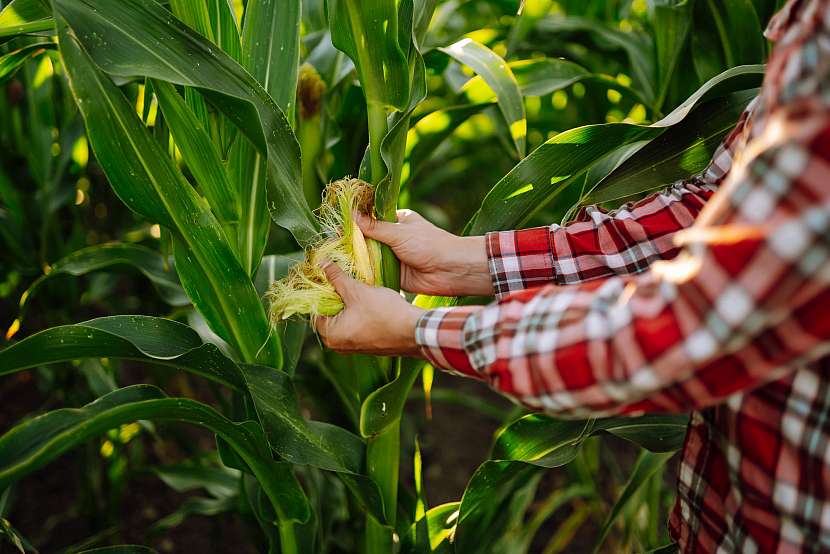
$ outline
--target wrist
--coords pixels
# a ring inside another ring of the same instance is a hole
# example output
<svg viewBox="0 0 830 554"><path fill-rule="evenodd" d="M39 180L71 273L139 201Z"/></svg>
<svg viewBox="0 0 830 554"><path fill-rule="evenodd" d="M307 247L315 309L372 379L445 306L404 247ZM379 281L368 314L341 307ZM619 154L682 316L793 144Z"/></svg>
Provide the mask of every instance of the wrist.
<svg viewBox="0 0 830 554"><path fill-rule="evenodd" d="M464 290L456 295L479 296L491 296L494 291L489 266L485 236L473 236L469 237L458 237L458 241L454 249L455 255L452 265L460 281L454 286Z"/></svg>
<svg viewBox="0 0 830 554"><path fill-rule="evenodd" d="M410 304L407 309L402 315L398 336L398 346L397 350L399 354L410 357L421 357L420 348L416 339L416 331L418 322L426 310Z"/></svg>

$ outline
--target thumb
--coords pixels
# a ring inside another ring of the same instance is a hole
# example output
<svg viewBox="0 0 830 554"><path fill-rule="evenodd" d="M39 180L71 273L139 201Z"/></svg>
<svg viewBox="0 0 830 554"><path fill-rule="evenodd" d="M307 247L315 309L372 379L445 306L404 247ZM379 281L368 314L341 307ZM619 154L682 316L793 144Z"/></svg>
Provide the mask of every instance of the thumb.
<svg viewBox="0 0 830 554"><path fill-rule="evenodd" d="M362 233L367 237L386 244L393 247L400 242L401 234L401 230L399 224L376 219L361 213L356 214L356 221Z"/></svg>
<svg viewBox="0 0 830 554"><path fill-rule="evenodd" d="M343 299L344 303L348 305L354 295L354 288L359 283L346 273L335 263L328 261L322 265L322 267L328 280L334 287L339 296Z"/></svg>

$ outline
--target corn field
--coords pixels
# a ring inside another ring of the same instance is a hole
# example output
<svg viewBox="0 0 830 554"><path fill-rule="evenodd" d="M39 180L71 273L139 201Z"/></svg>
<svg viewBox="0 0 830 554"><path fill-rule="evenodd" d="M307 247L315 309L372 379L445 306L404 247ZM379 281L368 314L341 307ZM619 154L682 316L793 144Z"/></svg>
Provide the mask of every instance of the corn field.
<svg viewBox="0 0 830 554"><path fill-rule="evenodd" d="M586 204L612 208L703 170L718 145L760 87L769 46L761 34L779 0L0 0L0 358L0 552L132 552L411 553L516 553L672 551L665 520L673 499L674 454L682 445L687 417L674 415L571 421L529 412L416 360L332 354L321 346L300 307L271 318L266 292L304 258L304 250L339 231L347 236L352 207L325 220L327 185L352 177L368 184L368 204L378 219L395 220L397 209L412 208L445 229L468 235L568 221ZM370 260L365 280L399 290L399 264L389 248L362 244ZM488 301L481 298L407 297L423 308ZM462 473L459 487L432 468Z"/></svg>

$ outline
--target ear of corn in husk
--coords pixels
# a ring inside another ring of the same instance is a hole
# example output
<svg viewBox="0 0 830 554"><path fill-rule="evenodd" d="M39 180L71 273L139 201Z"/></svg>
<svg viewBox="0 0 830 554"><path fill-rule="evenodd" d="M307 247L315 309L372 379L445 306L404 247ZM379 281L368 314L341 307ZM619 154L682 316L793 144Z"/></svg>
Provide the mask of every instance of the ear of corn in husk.
<svg viewBox="0 0 830 554"><path fill-rule="evenodd" d="M318 214L323 233L322 238L306 250L305 259L290 269L286 277L272 283L266 296L270 303L270 315L273 323L296 315L319 316L333 316L344 308L342 300L326 277L320 264L330 261L337 264L343 271L368 284L377 285L382 284L380 243L365 237L354 219L354 212L369 214L373 209L374 189L362 180L346 178L329 184L323 194L323 201Z"/></svg>

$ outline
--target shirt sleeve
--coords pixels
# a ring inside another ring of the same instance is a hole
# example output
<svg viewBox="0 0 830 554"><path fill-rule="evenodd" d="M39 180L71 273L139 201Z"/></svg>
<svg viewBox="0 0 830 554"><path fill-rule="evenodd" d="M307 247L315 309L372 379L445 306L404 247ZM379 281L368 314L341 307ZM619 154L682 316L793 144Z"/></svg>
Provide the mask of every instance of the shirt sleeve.
<svg viewBox="0 0 830 554"><path fill-rule="evenodd" d="M656 260L673 258L679 250L672 240L674 233L692 225L705 204L731 170L735 150L741 139L744 128L752 113L754 102L743 114L735 128L718 148L708 168L701 175L677 183L636 203L631 203L609 213L596 205L583 208L572 223L517 231L491 232L486 237L490 274L497 297L549 283L573 284L609 276L640 273Z"/></svg>
<svg viewBox="0 0 830 554"><path fill-rule="evenodd" d="M681 253L673 260L657 262L646 272L636 275L613 276L567 287L549 285L512 294L487 306L426 312L419 322L416 337L426 357L435 365L486 380L491 386L533 408L572 417L653 411L683 411L711 406L729 396L783 376L798 366L830 353L830 319L825 315L830 302L830 162L830 117L825 107L798 105L769 117L763 133L744 150L739 164L693 227L675 237Z"/></svg>

